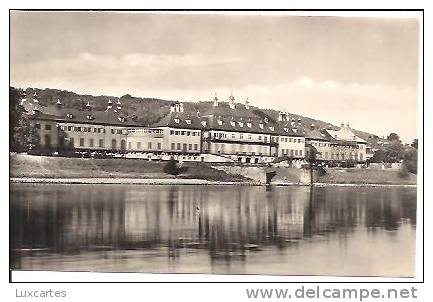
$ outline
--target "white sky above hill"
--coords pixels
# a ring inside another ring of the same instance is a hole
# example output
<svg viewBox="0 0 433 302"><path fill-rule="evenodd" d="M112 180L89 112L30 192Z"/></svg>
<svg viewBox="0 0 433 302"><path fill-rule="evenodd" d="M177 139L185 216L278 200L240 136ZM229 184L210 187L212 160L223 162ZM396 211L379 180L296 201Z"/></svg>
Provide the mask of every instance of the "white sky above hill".
<svg viewBox="0 0 433 302"><path fill-rule="evenodd" d="M186 101L211 100L216 91L220 100L226 101L232 90L237 102L243 102L247 96L252 105L297 113L337 124L349 122L354 128L383 136L396 131L407 143L417 136L418 62L418 21L414 19L393 19L325 17L265 16L147 14L139 13L37 12L11 12L11 85L21 87L55 88L96 95L102 94L120 96L128 93L134 96L181 100Z"/></svg>

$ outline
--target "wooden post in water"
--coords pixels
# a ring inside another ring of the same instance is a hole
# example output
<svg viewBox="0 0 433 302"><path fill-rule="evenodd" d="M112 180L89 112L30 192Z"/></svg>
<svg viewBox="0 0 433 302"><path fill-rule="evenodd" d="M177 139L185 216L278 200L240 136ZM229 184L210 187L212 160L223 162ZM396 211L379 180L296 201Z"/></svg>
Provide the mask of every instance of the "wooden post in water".
<svg viewBox="0 0 433 302"><path fill-rule="evenodd" d="M308 145L308 146L310 150L308 159L310 171L310 185L311 187L314 186L314 168L316 161L317 154L319 153L318 151L313 145L309 144Z"/></svg>

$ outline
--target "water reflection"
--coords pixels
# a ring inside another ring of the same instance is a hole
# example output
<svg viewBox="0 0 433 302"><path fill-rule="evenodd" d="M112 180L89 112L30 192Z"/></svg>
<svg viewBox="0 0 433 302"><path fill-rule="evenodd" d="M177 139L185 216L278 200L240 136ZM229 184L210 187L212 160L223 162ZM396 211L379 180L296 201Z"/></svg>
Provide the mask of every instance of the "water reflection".
<svg viewBox="0 0 433 302"><path fill-rule="evenodd" d="M291 187L197 186L43 185L13 184L11 190L11 262L14 269L94 270L101 271L194 272L295 274L409 275L413 273L416 216L416 188L361 188L341 187L323 188ZM399 261L401 270L393 270L390 262Z"/></svg>

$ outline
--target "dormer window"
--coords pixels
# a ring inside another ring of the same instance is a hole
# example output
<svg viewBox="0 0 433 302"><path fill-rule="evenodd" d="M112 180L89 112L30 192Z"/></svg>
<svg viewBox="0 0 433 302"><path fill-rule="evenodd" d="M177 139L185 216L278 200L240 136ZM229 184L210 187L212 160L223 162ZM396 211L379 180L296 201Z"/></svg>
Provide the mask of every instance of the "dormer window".
<svg viewBox="0 0 433 302"><path fill-rule="evenodd" d="M243 127L244 125L245 124L241 121L238 123L240 127Z"/></svg>
<svg viewBox="0 0 433 302"><path fill-rule="evenodd" d="M284 129L285 132L288 132L288 128L286 126Z"/></svg>
<svg viewBox="0 0 433 302"><path fill-rule="evenodd" d="M69 113L68 112L66 116L70 119L74 118L73 117L73 115Z"/></svg>
<svg viewBox="0 0 433 302"><path fill-rule="evenodd" d="M219 126L220 124L220 127L223 123L223 121L222 120L218 120L217 122Z"/></svg>
<svg viewBox="0 0 433 302"><path fill-rule="evenodd" d="M266 123L268 123L268 118L266 116L264 119L265 124Z"/></svg>
<svg viewBox="0 0 433 302"><path fill-rule="evenodd" d="M252 123L251 122L247 122L247 127L251 128L252 127Z"/></svg>
<svg viewBox="0 0 433 302"><path fill-rule="evenodd" d="M189 125L191 125L191 119L186 119L186 123Z"/></svg>
<svg viewBox="0 0 433 302"><path fill-rule="evenodd" d="M125 120L125 118L123 117L118 117L118 119L120 122L124 122Z"/></svg>
<svg viewBox="0 0 433 302"><path fill-rule="evenodd" d="M180 121L180 119L178 118L176 118L174 119L175 123L179 123Z"/></svg>
<svg viewBox="0 0 433 302"><path fill-rule="evenodd" d="M275 130L274 126L270 126L269 128L272 132L273 131Z"/></svg>
<svg viewBox="0 0 433 302"><path fill-rule="evenodd" d="M264 128L264 124L263 123L259 123L259 126L262 130Z"/></svg>
<svg viewBox="0 0 433 302"><path fill-rule="evenodd" d="M231 126L235 127L233 126L235 126L235 121L230 121Z"/></svg>
<svg viewBox="0 0 433 302"><path fill-rule="evenodd" d="M292 131L296 133L297 133L297 129L296 128L292 128Z"/></svg>
<svg viewBox="0 0 433 302"><path fill-rule="evenodd" d="M202 126L205 127L207 123L205 122L207 121L201 121Z"/></svg>
<svg viewBox="0 0 433 302"><path fill-rule="evenodd" d="M88 115L85 117L89 120L93 120L93 116L92 115Z"/></svg>

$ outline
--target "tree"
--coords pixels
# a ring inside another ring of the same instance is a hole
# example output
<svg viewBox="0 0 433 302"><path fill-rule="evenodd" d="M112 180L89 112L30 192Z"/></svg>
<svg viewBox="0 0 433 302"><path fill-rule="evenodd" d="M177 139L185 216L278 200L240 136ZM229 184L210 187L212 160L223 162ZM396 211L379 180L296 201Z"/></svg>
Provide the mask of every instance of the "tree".
<svg viewBox="0 0 433 302"><path fill-rule="evenodd" d="M405 152L404 157L403 163L409 172L412 173L417 174L417 161L418 153L416 149L412 149Z"/></svg>
<svg viewBox="0 0 433 302"><path fill-rule="evenodd" d="M387 140L392 141L400 141L399 135L395 133L390 133L387 138Z"/></svg>
<svg viewBox="0 0 433 302"><path fill-rule="evenodd" d="M9 96L9 121L10 151L15 152L22 152L31 150L39 147L39 136L36 129L32 126L24 108L20 105L21 93L17 89L10 87Z"/></svg>
<svg viewBox="0 0 433 302"><path fill-rule="evenodd" d="M417 150L418 150L418 139L414 139L411 145L411 146Z"/></svg>

